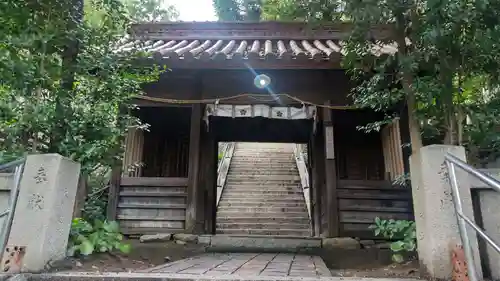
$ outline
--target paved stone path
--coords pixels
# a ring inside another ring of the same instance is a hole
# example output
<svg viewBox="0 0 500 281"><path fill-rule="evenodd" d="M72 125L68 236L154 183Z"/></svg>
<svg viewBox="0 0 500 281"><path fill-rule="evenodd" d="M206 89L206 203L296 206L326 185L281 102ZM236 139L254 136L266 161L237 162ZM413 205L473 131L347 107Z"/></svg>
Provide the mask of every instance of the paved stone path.
<svg viewBox="0 0 500 281"><path fill-rule="evenodd" d="M147 271L154 273L187 274L191 275L216 276L225 276L229 275L236 276L243 276L247 277L251 276L294 277L330 277L331 275L323 260L317 256L278 253L280 254L264 253L209 253L162 265Z"/></svg>

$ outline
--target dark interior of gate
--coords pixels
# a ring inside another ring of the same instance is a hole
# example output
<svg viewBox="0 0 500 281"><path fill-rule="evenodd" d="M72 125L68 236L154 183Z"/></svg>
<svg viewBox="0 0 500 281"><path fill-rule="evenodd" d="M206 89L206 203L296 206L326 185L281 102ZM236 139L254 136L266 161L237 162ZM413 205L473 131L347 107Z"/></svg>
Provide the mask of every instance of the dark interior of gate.
<svg viewBox="0 0 500 281"><path fill-rule="evenodd" d="M217 162L219 142L274 142L307 144L312 228L314 236L349 236L364 239L373 238L373 232L367 228L376 218L412 219L411 189L395 186L391 182L409 169L402 144L408 140L404 119L385 126L379 131L368 133L360 131L358 127L381 118L381 114L366 110L358 110L340 106L349 105L349 79L342 69L329 69L322 61L316 69L313 62L301 67L274 62L274 67L255 69L247 67L253 63L248 61L239 67L208 69L201 67L179 67L162 75L160 81L145 86L146 96L164 99L177 99L177 103L139 99L135 102L141 107L134 113L150 126L147 131L130 129L127 136L123 165L114 174L108 209L108 216L119 221L125 234L171 232L216 233ZM260 117L237 117L207 116L207 107L221 105L257 105L302 108L306 104L315 108L314 118L292 120ZM270 86L260 90L254 83L256 74L266 74L271 80ZM190 103L189 100L198 100L204 103Z"/></svg>

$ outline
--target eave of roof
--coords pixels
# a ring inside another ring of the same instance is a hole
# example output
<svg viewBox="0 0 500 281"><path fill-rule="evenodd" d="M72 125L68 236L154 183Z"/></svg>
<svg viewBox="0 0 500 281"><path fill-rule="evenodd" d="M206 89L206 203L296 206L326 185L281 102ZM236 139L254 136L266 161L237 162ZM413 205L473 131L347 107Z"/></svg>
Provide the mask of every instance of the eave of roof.
<svg viewBox="0 0 500 281"><path fill-rule="evenodd" d="M145 23L133 25L128 38L124 38L118 46L117 51L130 51L136 49L140 49L150 54L153 59L181 68L197 68L204 67L229 68L248 67L244 64L259 65L266 67L277 68L289 66L296 68L338 68L341 59L343 42L349 35L352 25L345 23L338 23L322 25L290 22L172 22L170 23ZM393 54L397 49L397 45L391 42L392 30L390 26L374 26L367 36L377 41L373 48L374 55Z"/></svg>

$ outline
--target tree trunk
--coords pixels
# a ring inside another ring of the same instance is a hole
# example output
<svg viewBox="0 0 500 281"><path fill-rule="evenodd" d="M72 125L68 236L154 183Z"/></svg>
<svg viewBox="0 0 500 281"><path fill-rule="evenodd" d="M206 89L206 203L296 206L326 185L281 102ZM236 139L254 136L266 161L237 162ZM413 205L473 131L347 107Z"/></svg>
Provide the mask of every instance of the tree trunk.
<svg viewBox="0 0 500 281"><path fill-rule="evenodd" d="M67 43L64 47L62 54L62 75L61 90L56 97L56 120L53 132L54 136L51 141L49 150L52 152L58 152L58 147L64 140L69 130L69 125L67 121L72 115L71 105L69 101L73 93L74 87L75 75L77 67L77 60L80 47L80 33L78 29L80 28L83 20L83 12L84 0L73 0L68 2L68 12L69 16L66 20L67 30Z"/></svg>

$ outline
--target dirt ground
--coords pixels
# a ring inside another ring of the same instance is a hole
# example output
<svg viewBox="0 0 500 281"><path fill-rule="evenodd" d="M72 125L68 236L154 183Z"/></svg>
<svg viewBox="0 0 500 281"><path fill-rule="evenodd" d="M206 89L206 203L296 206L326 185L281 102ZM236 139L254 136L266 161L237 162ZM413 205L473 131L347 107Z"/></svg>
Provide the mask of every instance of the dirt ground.
<svg viewBox="0 0 500 281"><path fill-rule="evenodd" d="M131 253L127 255L119 253L112 253L96 254L89 257L75 258L71 258L52 264L47 268L47 272L79 271L84 272L132 272L144 270L166 263L186 258L204 253L205 249L203 245L190 243L184 244L178 244L174 241L147 243L141 243L137 240L128 240L132 247ZM346 277L390 278L419 278L418 261L405 262L407 263L389 265L384 267L371 265L366 265L348 269L332 269L331 271L333 276Z"/></svg>
<svg viewBox="0 0 500 281"><path fill-rule="evenodd" d="M186 258L203 253L204 249L204 245L189 243L182 245L173 241L148 243L141 243L137 240L130 240L126 243L130 243L132 247L131 253L127 255L120 253L111 253L95 254L89 257L71 258L51 264L47 269L48 272L74 271L95 272L130 272L144 270L151 267L157 266L161 264Z"/></svg>
<svg viewBox="0 0 500 281"><path fill-rule="evenodd" d="M362 267L349 269L340 269L331 270L333 276L346 277L385 278L419 278L418 261L414 260L415 261L411 261L399 264L393 264L388 266L380 267L375 267L367 269Z"/></svg>

